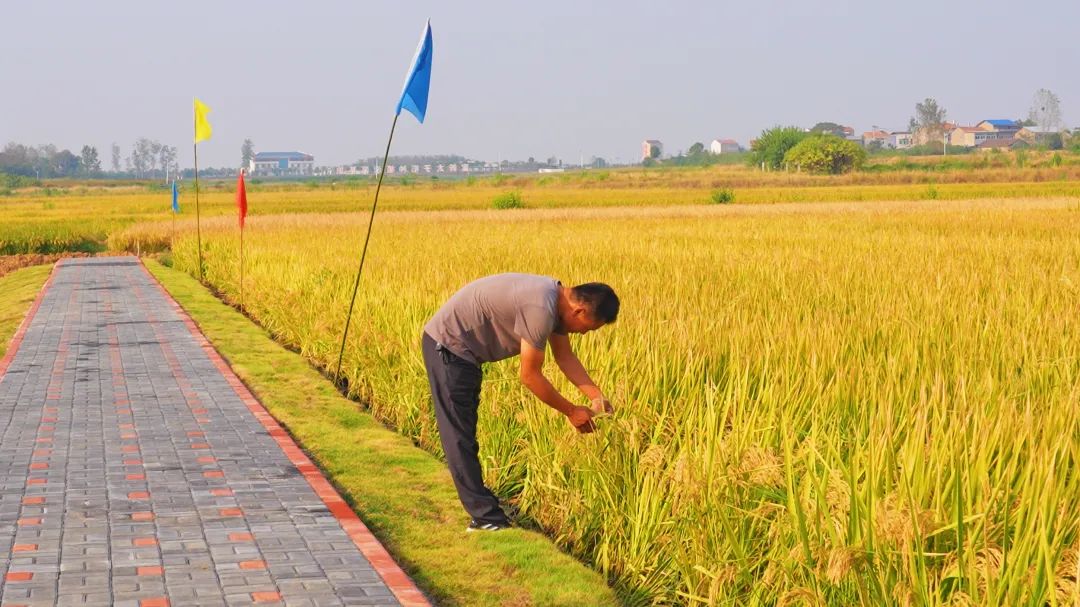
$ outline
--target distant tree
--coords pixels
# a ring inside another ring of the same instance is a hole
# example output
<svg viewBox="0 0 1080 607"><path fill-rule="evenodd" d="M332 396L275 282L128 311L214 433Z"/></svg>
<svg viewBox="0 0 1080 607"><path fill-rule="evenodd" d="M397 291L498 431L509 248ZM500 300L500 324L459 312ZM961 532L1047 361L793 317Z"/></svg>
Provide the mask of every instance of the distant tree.
<svg viewBox="0 0 1080 607"><path fill-rule="evenodd" d="M872 139L866 146L867 152L871 153L875 153L880 151L884 148L884 144L883 140L879 139Z"/></svg>
<svg viewBox="0 0 1080 607"><path fill-rule="evenodd" d="M155 154L152 153L152 147L148 139L141 137L136 140L130 155L131 167L137 178L142 178L151 168L151 160L156 166L156 161Z"/></svg>
<svg viewBox="0 0 1080 607"><path fill-rule="evenodd" d="M34 167L35 174L41 177L54 176L59 173L56 158L59 152L55 145L49 144L37 146L34 158Z"/></svg>
<svg viewBox="0 0 1080 607"><path fill-rule="evenodd" d="M789 165L797 165L802 169L812 173L823 174L842 174L861 167L866 158L866 152L858 143L841 138L831 134L814 134L805 138L786 152L784 162Z"/></svg>
<svg viewBox="0 0 1080 607"><path fill-rule="evenodd" d="M782 127L777 126L770 129L764 130L758 138L752 144L748 161L751 165L759 166L763 163L767 168L774 169L780 168L784 161L785 154L809 135L804 130L795 126Z"/></svg>
<svg viewBox="0 0 1080 607"><path fill-rule="evenodd" d="M37 150L29 146L13 142L9 142L0 153L0 172L14 175L35 176L35 171L37 156Z"/></svg>
<svg viewBox="0 0 1080 607"><path fill-rule="evenodd" d="M656 165L657 163L655 156L651 156L643 159L642 164L643 167L651 167Z"/></svg>
<svg viewBox="0 0 1080 607"><path fill-rule="evenodd" d="M136 141L130 156L131 168L139 178L148 176L156 172L158 168L158 164L162 157L162 148L164 147L160 142L143 137L139 137Z"/></svg>
<svg viewBox="0 0 1080 607"><path fill-rule="evenodd" d="M1060 132L1054 132L1047 138L1046 143L1048 149L1053 150L1060 150L1064 148L1064 138Z"/></svg>
<svg viewBox="0 0 1080 607"><path fill-rule="evenodd" d="M50 173L57 176L73 176L78 173L81 159L69 150L65 149L52 155L50 165Z"/></svg>
<svg viewBox="0 0 1080 607"><path fill-rule="evenodd" d="M121 150L119 145L114 142L111 146L111 168L114 173L119 173L121 169Z"/></svg>
<svg viewBox="0 0 1080 607"><path fill-rule="evenodd" d="M696 142L691 145L688 151L688 156L697 156L703 154L705 150L704 144L700 142Z"/></svg>
<svg viewBox="0 0 1080 607"><path fill-rule="evenodd" d="M1037 126L1046 131L1058 130L1062 128L1062 117L1059 97L1048 89L1038 89L1034 95L1032 105L1029 111L1029 120L1034 121Z"/></svg>
<svg viewBox="0 0 1080 607"><path fill-rule="evenodd" d="M843 138L846 136L843 125L832 122L819 122L813 126L810 130L811 133L831 134Z"/></svg>
<svg viewBox="0 0 1080 607"><path fill-rule="evenodd" d="M1038 126L1037 122L1029 117L1030 118L1016 119L1015 121L1018 125L1026 127L1029 126Z"/></svg>
<svg viewBox="0 0 1080 607"><path fill-rule="evenodd" d="M80 164L80 168L82 173L89 176L101 173L101 165L96 147L85 145L81 149Z"/></svg>
<svg viewBox="0 0 1080 607"><path fill-rule="evenodd" d="M594 157L591 164L595 168L605 168L609 165L605 158L599 157Z"/></svg>
<svg viewBox="0 0 1080 607"><path fill-rule="evenodd" d="M939 141L943 137L947 111L933 98L926 98L923 102L917 103L915 115L909 120L909 126L912 133L920 132L923 140L930 141Z"/></svg>
<svg viewBox="0 0 1080 607"><path fill-rule="evenodd" d="M170 175L175 175L178 171L178 167L176 163L177 153L177 149L175 146L161 145L158 155L159 162L164 175L165 182L168 182Z"/></svg>
<svg viewBox="0 0 1080 607"><path fill-rule="evenodd" d="M251 162L255 155L254 144L250 138L246 138L243 142L241 149L241 157L242 155L241 167L245 168L249 167Z"/></svg>

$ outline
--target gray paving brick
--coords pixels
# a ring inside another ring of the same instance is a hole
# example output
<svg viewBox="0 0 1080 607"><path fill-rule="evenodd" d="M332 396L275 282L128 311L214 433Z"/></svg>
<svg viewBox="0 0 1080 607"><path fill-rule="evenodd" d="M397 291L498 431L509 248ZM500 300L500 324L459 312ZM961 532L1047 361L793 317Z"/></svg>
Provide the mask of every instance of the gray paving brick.
<svg viewBox="0 0 1080 607"><path fill-rule="evenodd" d="M251 605L253 592L278 592L288 606L397 605L393 595L283 451L237 395L135 259L103 257L62 262L0 384L0 576L13 573L33 578L6 582L0 588L0 604L138 607L140 600L167 596L173 606ZM232 539L236 533L251 534L253 539Z"/></svg>

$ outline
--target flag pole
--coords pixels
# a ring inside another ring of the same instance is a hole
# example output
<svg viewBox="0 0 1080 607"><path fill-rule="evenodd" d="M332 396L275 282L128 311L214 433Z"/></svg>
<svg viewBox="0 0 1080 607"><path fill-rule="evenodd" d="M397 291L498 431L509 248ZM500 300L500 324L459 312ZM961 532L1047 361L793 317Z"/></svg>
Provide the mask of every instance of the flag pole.
<svg viewBox="0 0 1080 607"><path fill-rule="evenodd" d="M244 309L244 280L243 273L244 275L243 252L243 238L244 230L242 226L240 229L240 298L240 308L242 312Z"/></svg>
<svg viewBox="0 0 1080 607"><path fill-rule="evenodd" d="M174 250L175 244L175 223L176 212L175 205L170 208L172 219L172 227L170 241L170 251ZM174 177L173 189L174 187L174 193L177 186Z"/></svg>
<svg viewBox="0 0 1080 607"><path fill-rule="evenodd" d="M195 167L194 171L195 177L195 195L197 222L197 242L198 258L200 282L204 282L202 253L201 248L201 230L200 217L199 194L198 166L197 161L197 142L194 146Z"/></svg>
<svg viewBox="0 0 1080 607"><path fill-rule="evenodd" d="M241 215L240 224L240 254L239 258L240 268L240 309L242 313L244 309L244 272L243 253L244 217ZM244 170L240 169L241 179L243 179ZM245 194L245 206L246 204L246 192ZM246 209L242 212L246 213Z"/></svg>
<svg viewBox="0 0 1080 607"><path fill-rule="evenodd" d="M359 267L354 283L354 287L342 339L334 378L334 382L340 382L340 373L344 349L360 281L361 275L365 260L382 182L386 172L386 168L393 135L400 112L395 114L390 131L373 203Z"/></svg>
<svg viewBox="0 0 1080 607"><path fill-rule="evenodd" d="M199 192L198 169L197 155L198 131L198 116L193 104L193 124L196 134L194 146L194 168L195 190L196 213L197 219L197 246L200 282L204 282L204 278L203 263L201 247L201 225L199 201Z"/></svg>

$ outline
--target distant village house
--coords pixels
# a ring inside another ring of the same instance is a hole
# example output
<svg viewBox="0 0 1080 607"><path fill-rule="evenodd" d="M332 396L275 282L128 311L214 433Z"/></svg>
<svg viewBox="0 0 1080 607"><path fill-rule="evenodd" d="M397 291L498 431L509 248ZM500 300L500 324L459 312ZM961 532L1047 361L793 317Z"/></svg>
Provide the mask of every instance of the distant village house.
<svg viewBox="0 0 1080 607"><path fill-rule="evenodd" d="M662 154L662 143L657 140L645 140L642 144L642 160L650 158L659 158Z"/></svg>
<svg viewBox="0 0 1080 607"><path fill-rule="evenodd" d="M714 139L710 145L710 152L714 154L719 154L739 152L742 150L740 146L734 139Z"/></svg>
<svg viewBox="0 0 1080 607"><path fill-rule="evenodd" d="M258 152L249 162L248 171L253 176L289 176L312 175L314 170L314 159L312 155L299 152Z"/></svg>

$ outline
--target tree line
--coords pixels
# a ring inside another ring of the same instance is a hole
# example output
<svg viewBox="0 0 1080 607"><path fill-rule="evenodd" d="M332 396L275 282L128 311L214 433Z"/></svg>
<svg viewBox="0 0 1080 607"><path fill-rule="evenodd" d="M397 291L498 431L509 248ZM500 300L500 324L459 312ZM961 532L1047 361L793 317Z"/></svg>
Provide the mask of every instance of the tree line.
<svg viewBox="0 0 1080 607"><path fill-rule="evenodd" d="M0 173L37 178L130 178L147 179L160 178L166 180L178 174L177 148L149 138L139 137L125 156L118 144L112 143L110 150L110 163L107 170L96 146L84 145L78 153L49 144L33 146L14 142L8 142L0 152Z"/></svg>

